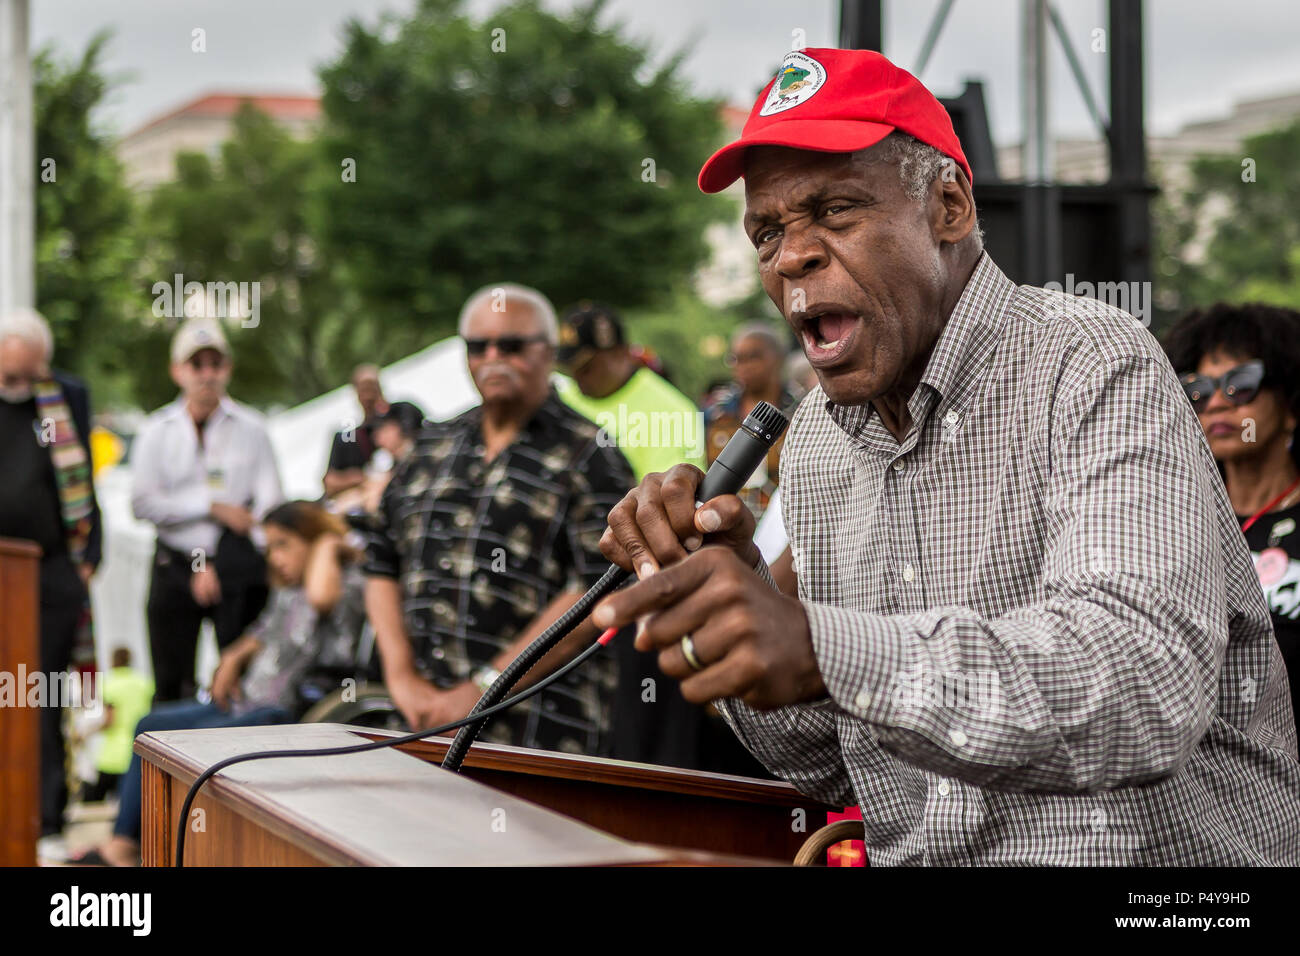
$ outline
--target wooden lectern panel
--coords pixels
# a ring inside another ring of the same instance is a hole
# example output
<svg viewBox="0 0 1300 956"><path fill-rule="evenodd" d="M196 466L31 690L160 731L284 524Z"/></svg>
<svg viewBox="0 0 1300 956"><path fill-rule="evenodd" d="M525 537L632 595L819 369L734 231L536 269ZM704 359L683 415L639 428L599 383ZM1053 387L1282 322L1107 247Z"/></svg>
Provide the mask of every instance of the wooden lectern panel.
<svg viewBox="0 0 1300 956"><path fill-rule="evenodd" d="M827 810L839 810L802 794L784 782L477 742L467 754L460 773L500 790L537 803L612 834L639 842L790 863L810 833L824 824ZM434 764L441 762L450 744L450 738L428 738L398 747ZM372 740L398 734L357 728L358 733Z"/></svg>
<svg viewBox="0 0 1300 956"><path fill-rule="evenodd" d="M26 706L26 686L18 681L20 673L33 674L40 670L39 635L39 547L29 542L0 539L0 673L5 674L15 695L14 706L6 706L0 721L0 866L35 866L36 844L40 829L40 709Z"/></svg>
<svg viewBox="0 0 1300 956"><path fill-rule="evenodd" d="M206 783L196 803L186 847L186 865L595 865L658 864L671 858L658 848L635 845L464 777L443 771L394 748L346 755L254 761L226 768ZM309 724L260 727L156 732L139 736L134 747L144 760L142 854L146 865L170 865L173 858L176 823L188 787L203 769L229 756L262 750L327 748L364 742L348 728L339 725Z"/></svg>

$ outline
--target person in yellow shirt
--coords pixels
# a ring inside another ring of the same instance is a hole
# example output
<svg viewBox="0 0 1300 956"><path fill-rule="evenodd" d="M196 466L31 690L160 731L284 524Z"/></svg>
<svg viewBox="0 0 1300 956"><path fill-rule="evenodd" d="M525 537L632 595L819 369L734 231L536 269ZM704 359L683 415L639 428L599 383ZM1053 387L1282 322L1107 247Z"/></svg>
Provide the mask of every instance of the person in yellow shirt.
<svg viewBox="0 0 1300 956"><path fill-rule="evenodd" d="M562 401L602 427L609 442L615 441L640 481L646 474L662 472L683 461L704 469L705 457L703 416L695 403L641 361L626 342L622 321L612 307L585 301L567 311L560 325L557 359L561 369L573 379L557 389Z"/></svg>
<svg viewBox="0 0 1300 956"><path fill-rule="evenodd" d="M112 654L112 667L103 677L102 699L105 711L100 750L97 759L98 780L86 791L85 798L88 803L101 800L117 789L118 781L130 765L135 726L149 712L154 692L154 685L151 679L132 668L130 651L124 647L116 647Z"/></svg>
<svg viewBox="0 0 1300 956"><path fill-rule="evenodd" d="M561 400L602 427L605 442L616 443L639 480L684 462L706 469L704 417L694 402L641 362L627 342L619 315L607 305L586 301L568 310L560 322L557 361L573 382L557 389ZM685 702L675 682L665 678L654 656L636 652L629 632L613 641L619 676L612 712L612 756L617 759L760 777L771 776L743 748L715 710Z"/></svg>

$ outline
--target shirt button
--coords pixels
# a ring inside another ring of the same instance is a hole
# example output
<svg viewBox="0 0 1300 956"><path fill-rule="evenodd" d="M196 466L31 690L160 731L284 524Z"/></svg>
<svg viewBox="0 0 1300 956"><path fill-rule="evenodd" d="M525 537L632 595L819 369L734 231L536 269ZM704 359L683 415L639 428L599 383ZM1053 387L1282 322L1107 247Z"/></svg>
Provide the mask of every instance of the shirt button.
<svg viewBox="0 0 1300 956"><path fill-rule="evenodd" d="M858 693L855 699L856 705L862 709L866 709L870 707L872 700L870 694L865 691Z"/></svg>
<svg viewBox="0 0 1300 956"><path fill-rule="evenodd" d="M904 566L902 573L904 581L909 582L909 583L915 580L916 574L914 567L909 563Z"/></svg>
<svg viewBox="0 0 1300 956"><path fill-rule="evenodd" d="M904 470L906 466L905 461L901 458L893 461L892 467L895 471L900 472Z"/></svg>
<svg viewBox="0 0 1300 956"><path fill-rule="evenodd" d="M951 787L947 780L939 782L936 789L939 795L945 797L949 795L951 791Z"/></svg>
<svg viewBox="0 0 1300 956"><path fill-rule="evenodd" d="M432 655L435 659L440 660L444 659L445 655L445 651L441 647L437 647L432 650Z"/></svg>
<svg viewBox="0 0 1300 956"><path fill-rule="evenodd" d="M448 570L451 568L452 564L451 560L447 557L439 558L438 564L440 568L444 570Z"/></svg>
<svg viewBox="0 0 1300 956"><path fill-rule="evenodd" d="M943 424L945 427L952 428L956 426L960 420L960 414L954 409L949 409L946 413L943 419Z"/></svg>
<svg viewBox="0 0 1300 956"><path fill-rule="evenodd" d="M958 729L950 732L950 739L954 746L963 747L968 743L968 737L964 732Z"/></svg>

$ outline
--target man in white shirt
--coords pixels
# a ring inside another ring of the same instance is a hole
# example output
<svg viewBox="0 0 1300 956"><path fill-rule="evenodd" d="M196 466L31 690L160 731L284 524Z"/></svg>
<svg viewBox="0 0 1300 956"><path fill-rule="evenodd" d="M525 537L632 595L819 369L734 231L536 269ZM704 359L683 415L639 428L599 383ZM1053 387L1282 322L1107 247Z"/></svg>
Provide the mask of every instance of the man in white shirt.
<svg viewBox="0 0 1300 956"><path fill-rule="evenodd" d="M211 618L221 648L236 640L261 611L268 596L260 518L283 499L280 480L262 415L226 396L232 368L230 348L218 322L200 317L184 323L172 341L170 374L182 392L176 401L152 413L142 428L132 449L133 514L157 526L157 539L147 614L158 702L193 696L195 656L202 619Z"/></svg>

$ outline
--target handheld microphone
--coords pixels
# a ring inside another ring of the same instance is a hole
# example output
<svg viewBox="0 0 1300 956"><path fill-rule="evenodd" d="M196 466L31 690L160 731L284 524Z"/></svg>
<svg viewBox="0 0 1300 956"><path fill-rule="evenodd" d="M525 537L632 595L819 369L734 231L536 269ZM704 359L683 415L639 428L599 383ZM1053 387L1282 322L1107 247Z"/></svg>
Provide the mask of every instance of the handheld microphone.
<svg viewBox="0 0 1300 956"><path fill-rule="evenodd" d="M790 423L775 406L761 400L749 414L710 467L697 490L697 508L718 495L739 493Z"/></svg>
<svg viewBox="0 0 1300 956"><path fill-rule="evenodd" d="M697 507L717 496L739 492L790 423L783 413L770 403L760 401L747 416L706 473L697 490ZM518 655L483 695L470 712L471 717L499 703L531 667L587 616L595 603L624 584L633 574L612 563L603 576L567 611ZM445 769L458 771L467 752L488 718L484 717L460 728L441 765Z"/></svg>

